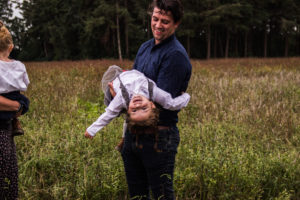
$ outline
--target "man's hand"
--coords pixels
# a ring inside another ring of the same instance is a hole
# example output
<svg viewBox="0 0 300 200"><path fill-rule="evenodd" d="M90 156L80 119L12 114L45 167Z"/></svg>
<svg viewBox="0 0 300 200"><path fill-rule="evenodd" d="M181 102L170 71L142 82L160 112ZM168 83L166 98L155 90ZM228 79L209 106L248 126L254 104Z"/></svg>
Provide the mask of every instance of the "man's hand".
<svg viewBox="0 0 300 200"><path fill-rule="evenodd" d="M113 82L109 82L108 84L110 92L113 98L114 97L116 96L116 92L114 90L113 86Z"/></svg>
<svg viewBox="0 0 300 200"><path fill-rule="evenodd" d="M93 136L92 136L86 131L84 135L85 135L86 138L93 139Z"/></svg>

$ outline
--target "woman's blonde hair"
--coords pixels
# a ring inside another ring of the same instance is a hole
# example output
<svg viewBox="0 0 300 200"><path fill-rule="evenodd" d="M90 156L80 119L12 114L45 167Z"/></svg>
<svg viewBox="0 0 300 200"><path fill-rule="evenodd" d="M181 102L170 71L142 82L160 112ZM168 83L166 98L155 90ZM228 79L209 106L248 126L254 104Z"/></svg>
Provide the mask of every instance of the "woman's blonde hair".
<svg viewBox="0 0 300 200"><path fill-rule="evenodd" d="M9 47L9 46L13 44L12 36L11 35L9 31L5 26L3 22L0 19L0 52L6 51Z"/></svg>

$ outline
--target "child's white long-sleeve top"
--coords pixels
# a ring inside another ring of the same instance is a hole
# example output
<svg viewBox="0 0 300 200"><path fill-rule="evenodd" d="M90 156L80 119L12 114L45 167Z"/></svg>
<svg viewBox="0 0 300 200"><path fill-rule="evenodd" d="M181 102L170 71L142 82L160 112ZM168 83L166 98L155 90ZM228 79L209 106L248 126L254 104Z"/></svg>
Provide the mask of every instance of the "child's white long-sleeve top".
<svg viewBox="0 0 300 200"><path fill-rule="evenodd" d="M25 66L24 64L19 61L14 60L10 62L8 62L0 60L0 94L7 93L15 91L26 91L29 83L29 81Z"/></svg>
<svg viewBox="0 0 300 200"><path fill-rule="evenodd" d="M105 110L105 111L91 126L87 128L87 132L92 136L93 136L113 119L118 116L123 109L127 109L126 101L124 99L120 87L120 82L117 77L113 82L113 87L116 95ZM121 73L119 77L127 90L130 99L135 95L139 94L144 96L149 99L148 80L143 73L136 70L124 71L126 72ZM149 79L153 84L153 94L152 101L160 104L163 108L171 110L179 110L184 107L186 107L190 99L190 95L186 93L174 98L168 93L157 87L153 81Z"/></svg>

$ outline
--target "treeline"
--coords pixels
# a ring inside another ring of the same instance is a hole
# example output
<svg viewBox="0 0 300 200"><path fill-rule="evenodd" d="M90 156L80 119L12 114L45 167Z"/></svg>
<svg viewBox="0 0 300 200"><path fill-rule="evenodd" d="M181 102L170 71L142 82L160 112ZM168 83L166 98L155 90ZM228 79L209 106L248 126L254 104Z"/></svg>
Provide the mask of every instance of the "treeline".
<svg viewBox="0 0 300 200"><path fill-rule="evenodd" d="M150 24L150 16L146 13L151 0L25 0L21 3L9 0L2 0L0 4L0 17L7 25L13 33L16 46L13 57L23 60L50 60L116 58L122 59L126 58L133 59L140 45L152 36ZM182 0L184 5L185 13L182 23L175 34L185 47L192 58L257 57L277 57L300 56L300 0L187 0ZM13 17L13 2L21 10L22 18Z"/></svg>

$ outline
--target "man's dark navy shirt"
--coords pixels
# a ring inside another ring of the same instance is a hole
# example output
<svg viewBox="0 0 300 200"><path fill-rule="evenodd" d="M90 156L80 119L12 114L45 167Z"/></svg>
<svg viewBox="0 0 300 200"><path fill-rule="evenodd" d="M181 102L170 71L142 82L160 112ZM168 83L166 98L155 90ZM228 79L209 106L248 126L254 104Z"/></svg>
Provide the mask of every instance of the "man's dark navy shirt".
<svg viewBox="0 0 300 200"><path fill-rule="evenodd" d="M187 89L189 80L190 80L192 67L188 56L185 49L173 34L168 38L164 40L157 45L156 46L154 38L142 44L137 54L133 68L145 74L149 78L153 80L157 85L160 88L170 93L173 98L178 96ZM172 111L164 109L161 109L160 116L159 125L170 126L175 126L178 121L178 111Z"/></svg>

